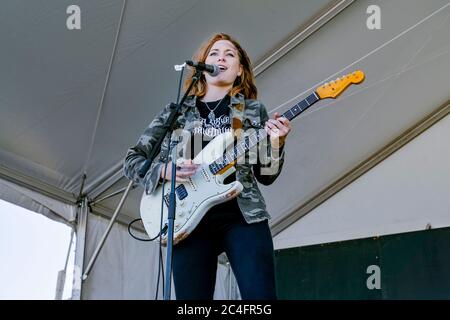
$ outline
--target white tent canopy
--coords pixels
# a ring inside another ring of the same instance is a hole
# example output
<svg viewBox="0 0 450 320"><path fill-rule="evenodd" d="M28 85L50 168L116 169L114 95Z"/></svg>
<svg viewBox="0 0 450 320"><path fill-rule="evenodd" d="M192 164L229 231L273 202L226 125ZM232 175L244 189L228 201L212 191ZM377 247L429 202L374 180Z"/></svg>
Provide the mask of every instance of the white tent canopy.
<svg viewBox="0 0 450 320"><path fill-rule="evenodd" d="M287 142L285 167L279 179L271 186L262 188L276 233L307 212L298 209L415 124L434 113L449 100L448 84L450 41L450 4L448 0L412 0L376 1L381 10L381 30L370 30L367 26L369 1L291 0L269 1L200 1L196 0L148 1L143 0L73 1L48 0L36 2L9 0L2 2L0 35L3 42L0 58L0 191L0 197L79 228L82 218L75 219L75 211L80 200L92 201L126 186L129 182L122 176L121 167L127 148L135 143L146 126L167 102L175 101L179 74L172 67L191 57L195 49L214 32L226 32L238 39L247 50L254 64L259 95L271 113L285 110L303 98L322 83L358 69L365 71L366 79L361 85L351 87L337 100L321 101L293 122L294 129ZM126 229L122 226L114 229L83 289L83 298L152 298L153 285L126 290L124 274L136 273L136 277L156 277L156 271L149 276L146 270L157 267L155 244L138 243L126 235ZM78 232L78 263L83 256L83 242L87 241L85 259L89 258L105 227L101 219L90 214L84 232ZM138 217L142 188L130 192L117 220L126 223ZM94 215L110 218L121 197L116 196L91 206ZM66 25L68 7L74 4L81 8L81 30L69 30ZM122 266L109 265L111 256Z"/></svg>

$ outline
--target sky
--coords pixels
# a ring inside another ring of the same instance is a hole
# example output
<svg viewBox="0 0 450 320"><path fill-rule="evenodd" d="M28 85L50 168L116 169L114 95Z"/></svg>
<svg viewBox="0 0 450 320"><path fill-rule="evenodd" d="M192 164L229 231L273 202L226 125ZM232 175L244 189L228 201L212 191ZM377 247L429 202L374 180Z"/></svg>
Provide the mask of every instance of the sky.
<svg viewBox="0 0 450 320"><path fill-rule="evenodd" d="M54 300L55 296L58 272L64 269L70 244L71 228L61 223L52 220L44 216L4 201L0 199L0 300ZM62 299L70 299L73 275L74 243L73 243L68 261L66 281Z"/></svg>

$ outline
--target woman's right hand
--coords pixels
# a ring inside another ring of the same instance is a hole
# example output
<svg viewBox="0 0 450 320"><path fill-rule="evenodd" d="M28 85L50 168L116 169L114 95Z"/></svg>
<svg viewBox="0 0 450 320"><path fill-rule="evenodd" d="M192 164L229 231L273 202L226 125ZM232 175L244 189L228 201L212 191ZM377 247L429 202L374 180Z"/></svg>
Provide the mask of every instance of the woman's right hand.
<svg viewBox="0 0 450 320"><path fill-rule="evenodd" d="M196 170L198 167L198 165L194 164L192 160L184 159L182 160L178 160L177 163L178 163L176 171L176 182L184 182L188 181L188 177L189 177L195 174ZM165 164L161 172L161 179L169 180L170 182L172 175L172 161L170 161L167 166L167 171L168 172L164 173L164 170Z"/></svg>

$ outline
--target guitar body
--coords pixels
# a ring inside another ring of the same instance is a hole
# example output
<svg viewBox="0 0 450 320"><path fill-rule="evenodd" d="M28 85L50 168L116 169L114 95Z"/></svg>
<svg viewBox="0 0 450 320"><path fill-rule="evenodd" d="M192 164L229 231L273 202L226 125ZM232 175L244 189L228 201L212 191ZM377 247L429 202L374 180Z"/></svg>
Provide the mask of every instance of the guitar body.
<svg viewBox="0 0 450 320"><path fill-rule="evenodd" d="M213 175L209 169L208 165L220 156L229 146L233 144L233 136L231 132L227 132L218 136L210 142L196 157L193 162L200 165L195 174L189 178L188 182L176 183L176 207L175 212L174 235L173 241L174 245L188 236L197 225L210 208L217 204L227 201L237 196L243 189L242 183L235 181L228 184L224 184L224 179L235 171L234 165L225 168L220 173ZM161 224L161 206L162 202L161 198L162 184L150 195L144 194L141 200L140 208L142 221L146 231L150 238L155 238L167 223L170 188L170 181L164 182L164 197L162 225ZM167 234L165 231L161 236L162 240L162 244L167 245Z"/></svg>

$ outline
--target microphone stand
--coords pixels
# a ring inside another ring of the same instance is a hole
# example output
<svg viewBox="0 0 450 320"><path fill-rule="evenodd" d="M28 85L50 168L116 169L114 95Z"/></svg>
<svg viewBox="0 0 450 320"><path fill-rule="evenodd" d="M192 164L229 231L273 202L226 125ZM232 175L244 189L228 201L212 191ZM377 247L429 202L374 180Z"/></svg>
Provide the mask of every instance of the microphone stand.
<svg viewBox="0 0 450 320"><path fill-rule="evenodd" d="M171 292L172 259L173 239L176 202L175 183L176 185L176 150L175 146L177 142L173 140L170 144L171 148L173 148L172 153L172 160L171 189L169 197L168 226L166 260L165 289L164 296L164 300L170 300ZM181 115L181 107L186 99L193 86L197 83L201 76L202 70L197 69L188 88L178 104L171 103L170 108L171 110L168 118L162 128L166 131L158 140L153 148L149 158L144 163L138 173L141 178L144 178L151 164L156 156L165 137L167 135L171 136L175 122L179 115Z"/></svg>

